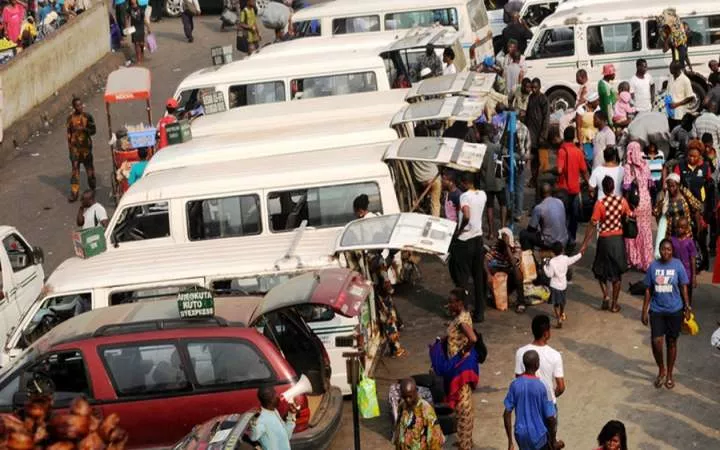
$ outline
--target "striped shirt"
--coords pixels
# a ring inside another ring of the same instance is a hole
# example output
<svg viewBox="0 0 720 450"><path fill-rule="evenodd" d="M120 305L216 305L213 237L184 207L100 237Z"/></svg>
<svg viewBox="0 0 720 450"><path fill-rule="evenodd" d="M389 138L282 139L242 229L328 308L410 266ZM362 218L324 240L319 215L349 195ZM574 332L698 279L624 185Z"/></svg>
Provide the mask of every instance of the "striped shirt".
<svg viewBox="0 0 720 450"><path fill-rule="evenodd" d="M665 162L665 158L663 152L658 150L657 154L654 156L650 156L647 154L643 154L643 159L647 161L651 174L651 178L653 181L657 181L661 180L662 176L662 172L663 166Z"/></svg>
<svg viewBox="0 0 720 450"><path fill-rule="evenodd" d="M714 145L720 144L720 117L710 112L705 112L696 119L692 131L692 136L697 139L702 139L703 134L708 133L712 136Z"/></svg>

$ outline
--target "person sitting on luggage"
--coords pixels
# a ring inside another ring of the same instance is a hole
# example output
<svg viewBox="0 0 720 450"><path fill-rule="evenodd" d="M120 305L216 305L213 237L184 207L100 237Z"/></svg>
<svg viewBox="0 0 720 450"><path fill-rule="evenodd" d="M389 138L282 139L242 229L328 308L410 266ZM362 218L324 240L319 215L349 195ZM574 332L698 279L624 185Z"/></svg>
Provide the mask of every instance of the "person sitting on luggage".
<svg viewBox="0 0 720 450"><path fill-rule="evenodd" d="M527 229L520 232L520 242L523 250L532 250L536 247L543 249L550 249L555 242L559 242L566 246L568 238L565 207L561 200L553 196L552 187L549 183L542 183L541 190L542 201L534 207Z"/></svg>
<svg viewBox="0 0 720 450"><path fill-rule="evenodd" d="M521 251L520 246L516 244L511 229L507 228L501 228L498 232L498 239L495 244L486 255L485 262L485 268L487 276L486 280L492 280L496 273L503 272L507 274L507 293L510 294L513 290L517 290L517 301L516 308L517 312L523 312L526 307L523 288L523 277L520 269Z"/></svg>
<svg viewBox="0 0 720 450"><path fill-rule="evenodd" d="M418 395L416 383L411 377L400 381L401 411L393 435L392 441L396 450L412 450L416 449L439 450L443 448L445 438L438 422L437 415L432 405Z"/></svg>

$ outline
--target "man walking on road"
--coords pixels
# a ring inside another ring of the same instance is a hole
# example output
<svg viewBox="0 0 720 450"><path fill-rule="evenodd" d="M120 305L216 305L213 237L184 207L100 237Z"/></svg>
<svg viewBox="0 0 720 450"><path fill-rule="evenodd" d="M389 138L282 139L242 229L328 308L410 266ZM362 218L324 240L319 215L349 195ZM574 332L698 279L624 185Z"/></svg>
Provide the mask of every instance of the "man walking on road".
<svg viewBox="0 0 720 450"><path fill-rule="evenodd" d="M200 4L199 6L198 0L183 0L181 3L182 7L182 11L181 16L185 36L190 44L194 41L193 34L194 26L194 22L193 17L201 14Z"/></svg>
<svg viewBox="0 0 720 450"><path fill-rule="evenodd" d="M537 368L537 375L545 386L547 393L547 397L552 403L555 410L553 415L557 416L557 399L565 390L563 362L561 354L547 344L551 335L551 324L549 316L542 314L534 317L531 326L534 338L532 343L524 346L517 350L515 358L515 373L516 377L520 377L527 372L528 367L524 361L524 356L529 351L535 351L539 356L539 368Z"/></svg>
<svg viewBox="0 0 720 450"><path fill-rule="evenodd" d="M71 193L67 201L74 202L78 200L80 185L80 164L84 165L88 180L88 184L91 190L95 190L96 186L96 180L93 162L92 145L92 137L96 132L96 126L93 116L84 112L84 106L82 102L79 98L73 98L72 102L73 112L67 119L66 123L69 157L72 165L71 180Z"/></svg>
<svg viewBox="0 0 720 450"><path fill-rule="evenodd" d="M521 354L522 362L524 369L511 384L504 401L505 410L503 416L506 434L508 439L508 450L514 450L512 423L512 412L515 411L515 423L514 436L520 450L547 450L560 449L564 447L564 443L556 440L556 432L557 420L552 403L548 400L543 384L536 375L540 365L540 358L537 350L529 350Z"/></svg>
<svg viewBox="0 0 720 450"><path fill-rule="evenodd" d="M485 253L482 235L482 219L487 199L486 192L475 189L474 174L466 171L461 179L465 191L460 197L460 207L459 222L453 242L453 262L450 266L455 268L459 285L470 293L470 282L471 278L474 291L473 321L481 323L484 319L485 303L487 299L484 260Z"/></svg>
<svg viewBox="0 0 720 450"><path fill-rule="evenodd" d="M574 145L574 140L576 132L574 127L569 127L564 130L564 141L559 150L557 161L558 175L557 185L558 189L566 192L565 205L565 212L567 217L568 247L574 247L575 244L579 218L581 213L579 196L580 192L580 180L581 176L589 185L589 175L583 151Z"/></svg>

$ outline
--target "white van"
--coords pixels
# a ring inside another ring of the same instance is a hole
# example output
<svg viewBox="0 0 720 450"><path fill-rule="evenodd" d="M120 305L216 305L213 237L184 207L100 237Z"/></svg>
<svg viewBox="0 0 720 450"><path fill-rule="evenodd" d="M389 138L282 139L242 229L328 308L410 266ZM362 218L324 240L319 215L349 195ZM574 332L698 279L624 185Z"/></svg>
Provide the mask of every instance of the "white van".
<svg viewBox="0 0 720 450"><path fill-rule="evenodd" d="M238 108L217 114L202 116L194 120L191 125L193 141L198 138L232 133L241 134L241 130L247 130L248 136L257 136L262 134L271 135L279 130L292 129L299 136L315 131L324 130L327 135L334 134L333 125L344 121L356 124L358 128L367 129L363 121L387 118L389 128L389 118L405 104L406 89L395 89L390 91L372 92L306 99L301 102L292 102L252 105L242 108ZM176 149L186 144L167 147L169 149ZM164 153L164 151L157 154L154 158Z"/></svg>
<svg viewBox="0 0 720 450"><path fill-rule="evenodd" d="M392 0L336 0L318 4L302 9L293 14L292 21L295 34L301 37L322 36L326 37L347 34L377 32L394 32L405 29L431 26L435 24L452 27L461 32L462 45L466 52L465 56L470 58L469 49L474 46L477 56L481 61L483 56L493 54L492 35L488 22L488 17L483 0Z"/></svg>
<svg viewBox="0 0 720 450"><path fill-rule="evenodd" d="M191 166L199 166L216 163L267 156L275 156L291 153L295 154L323 150L349 148L366 145L381 144L388 144L397 138L397 134L390 126L391 113L380 117L372 117L356 122L345 119L334 121L324 121L320 124L311 125L300 133L291 126L268 130L260 129L254 133L250 132L241 132L218 134L195 139L188 142L168 147L157 153L148 163L143 176L150 176L160 171ZM240 122L234 122L236 129L244 127Z"/></svg>
<svg viewBox="0 0 720 450"><path fill-rule="evenodd" d="M575 71L583 67L588 73L593 90L601 77L602 65L613 63L616 69L616 83L630 79L635 72L635 62L641 58L647 60L649 72L655 80L658 92L669 75L670 52L663 53L661 32L656 19L668 5L651 0L637 0L620 8L608 8L607 3L561 9L544 21L529 44L525 54L527 67L526 76L540 78L553 111L574 106L577 88L575 81ZM720 55L720 3L716 0L690 0L674 6L681 19L689 24L691 30L690 43L688 51L694 72L688 72L698 101L704 97L707 89L708 62Z"/></svg>
<svg viewBox="0 0 720 450"><path fill-rule="evenodd" d="M301 55L290 57L261 59L250 58L221 65L204 68L189 75L177 87L174 96L184 110L190 110L202 104L205 96L218 92L222 93L223 105L214 105L219 111L251 105L363 92L380 91L389 91L391 86L386 65L381 57L368 51L363 52L349 49L342 52Z"/></svg>
<svg viewBox="0 0 720 450"><path fill-rule="evenodd" d="M19 319L32 304L41 292L44 279L44 271L42 265L44 258L42 249L31 246L18 230L10 226L0 226L0 239L3 243L0 247L0 335L4 338L9 330L16 324Z"/></svg>

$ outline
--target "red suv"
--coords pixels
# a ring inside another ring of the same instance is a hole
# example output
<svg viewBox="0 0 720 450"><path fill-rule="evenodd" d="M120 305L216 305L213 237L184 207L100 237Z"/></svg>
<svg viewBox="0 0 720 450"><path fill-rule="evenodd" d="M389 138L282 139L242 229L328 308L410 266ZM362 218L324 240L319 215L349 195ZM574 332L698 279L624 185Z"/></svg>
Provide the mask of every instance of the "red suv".
<svg viewBox="0 0 720 450"><path fill-rule="evenodd" d="M321 449L328 446L341 421L342 397L339 389L330 385L330 364L322 343L311 331L295 309L298 305L310 303L332 308L338 313L356 316L371 287L358 273L345 269L329 269L298 276L287 282L293 284L293 298L235 298L229 297L214 299L214 316L198 319L181 319L177 300L164 300L102 308L82 314L63 323L38 340L0 377L0 411L8 411L23 404L28 394L36 391L53 392L55 409L67 408L71 400L80 394L86 396L94 408L103 415L119 413L122 427L129 432L131 447L167 446L176 442L196 425L221 414L240 413L258 407L257 390L261 385L272 384L280 394L291 387L303 373L311 380L312 392L296 398L295 402L301 406L292 442L293 448Z"/></svg>

